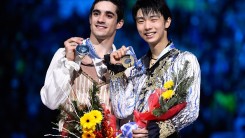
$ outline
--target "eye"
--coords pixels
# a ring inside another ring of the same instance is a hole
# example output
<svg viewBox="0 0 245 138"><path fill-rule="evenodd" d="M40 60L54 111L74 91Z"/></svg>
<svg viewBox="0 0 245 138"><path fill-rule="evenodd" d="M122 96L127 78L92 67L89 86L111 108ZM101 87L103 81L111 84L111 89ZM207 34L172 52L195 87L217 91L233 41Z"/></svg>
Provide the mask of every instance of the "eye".
<svg viewBox="0 0 245 138"><path fill-rule="evenodd" d="M99 14L99 12L93 12L93 16L98 16Z"/></svg>
<svg viewBox="0 0 245 138"><path fill-rule="evenodd" d="M107 16L109 19L113 18L113 15L111 14L107 14Z"/></svg>
<svg viewBox="0 0 245 138"><path fill-rule="evenodd" d="M139 19L138 18L137 23L140 24L144 23L144 20L143 19Z"/></svg>
<svg viewBox="0 0 245 138"><path fill-rule="evenodd" d="M159 21L157 20L160 18L154 17L150 19L152 20L150 21L154 22Z"/></svg>

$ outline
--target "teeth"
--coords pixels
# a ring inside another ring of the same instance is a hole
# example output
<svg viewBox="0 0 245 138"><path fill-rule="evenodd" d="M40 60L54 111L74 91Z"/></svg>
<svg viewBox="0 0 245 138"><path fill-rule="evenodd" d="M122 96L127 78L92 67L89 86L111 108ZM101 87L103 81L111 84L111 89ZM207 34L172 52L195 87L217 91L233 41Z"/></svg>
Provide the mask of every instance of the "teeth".
<svg viewBox="0 0 245 138"><path fill-rule="evenodd" d="M107 28L105 26L101 26L97 25L98 28Z"/></svg>
<svg viewBox="0 0 245 138"><path fill-rule="evenodd" d="M151 36L155 33L148 33L144 34L147 36Z"/></svg>

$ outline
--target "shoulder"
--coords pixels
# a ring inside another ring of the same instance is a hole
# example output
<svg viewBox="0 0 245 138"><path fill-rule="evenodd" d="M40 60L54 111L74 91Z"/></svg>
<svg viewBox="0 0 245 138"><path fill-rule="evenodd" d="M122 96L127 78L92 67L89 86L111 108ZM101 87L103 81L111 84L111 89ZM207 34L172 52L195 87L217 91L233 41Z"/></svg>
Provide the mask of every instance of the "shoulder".
<svg viewBox="0 0 245 138"><path fill-rule="evenodd" d="M194 69L195 68L197 70L199 70L200 66L197 58L194 54L188 51L179 51L179 54L178 55L174 61L174 66L180 67L184 67L186 63L187 63L189 67Z"/></svg>
<svg viewBox="0 0 245 138"><path fill-rule="evenodd" d="M198 62L198 60L196 56L192 53L188 51L180 51L180 52L177 58L179 58L177 59L183 61L187 61L194 62L192 61Z"/></svg>
<svg viewBox="0 0 245 138"><path fill-rule="evenodd" d="M65 54L65 48L60 48L55 52L54 56L64 56Z"/></svg>

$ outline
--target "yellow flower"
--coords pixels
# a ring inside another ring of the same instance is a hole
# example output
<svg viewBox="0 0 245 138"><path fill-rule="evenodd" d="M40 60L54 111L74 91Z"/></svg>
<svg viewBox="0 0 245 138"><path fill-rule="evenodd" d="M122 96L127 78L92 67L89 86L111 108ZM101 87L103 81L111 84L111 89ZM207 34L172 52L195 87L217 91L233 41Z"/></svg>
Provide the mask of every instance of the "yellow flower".
<svg viewBox="0 0 245 138"><path fill-rule="evenodd" d="M168 90L162 93L163 100L164 99L169 99L176 93L172 90Z"/></svg>
<svg viewBox="0 0 245 138"><path fill-rule="evenodd" d="M82 131L83 129L83 132L87 132L90 131L94 132L96 128L96 126L93 126L90 128L83 127Z"/></svg>
<svg viewBox="0 0 245 138"><path fill-rule="evenodd" d="M99 111L97 110L93 110L90 112L91 116L94 116L96 124L97 123L101 123L101 122L103 118L102 113Z"/></svg>
<svg viewBox="0 0 245 138"><path fill-rule="evenodd" d="M97 136L91 131L86 131L88 132L83 132L82 137L83 138L95 138Z"/></svg>
<svg viewBox="0 0 245 138"><path fill-rule="evenodd" d="M164 87L165 89L169 89L173 87L174 83L171 79L170 81L168 81L164 83Z"/></svg>
<svg viewBox="0 0 245 138"><path fill-rule="evenodd" d="M96 123L94 117L92 116L88 113L84 114L80 119L80 123L83 128L87 128L90 129L96 125Z"/></svg>

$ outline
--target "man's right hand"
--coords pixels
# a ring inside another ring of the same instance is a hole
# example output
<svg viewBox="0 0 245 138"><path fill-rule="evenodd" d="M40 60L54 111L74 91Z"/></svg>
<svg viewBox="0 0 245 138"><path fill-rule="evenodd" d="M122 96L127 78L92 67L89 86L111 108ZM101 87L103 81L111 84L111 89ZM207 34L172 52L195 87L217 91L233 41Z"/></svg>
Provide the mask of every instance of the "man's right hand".
<svg viewBox="0 0 245 138"><path fill-rule="evenodd" d="M116 64L123 64L121 62L121 58L126 55L126 53L128 49L124 46L121 47L121 48L115 51L110 54L110 63L115 65Z"/></svg>
<svg viewBox="0 0 245 138"><path fill-rule="evenodd" d="M132 134L133 138L148 138L148 130L145 128L140 128L136 129L134 129L132 130L133 136Z"/></svg>
<svg viewBox="0 0 245 138"><path fill-rule="evenodd" d="M84 39L80 37L72 37L68 39L64 42L64 43L66 55L66 58L71 61L74 61L75 59L75 50L78 45L82 44L82 42Z"/></svg>

